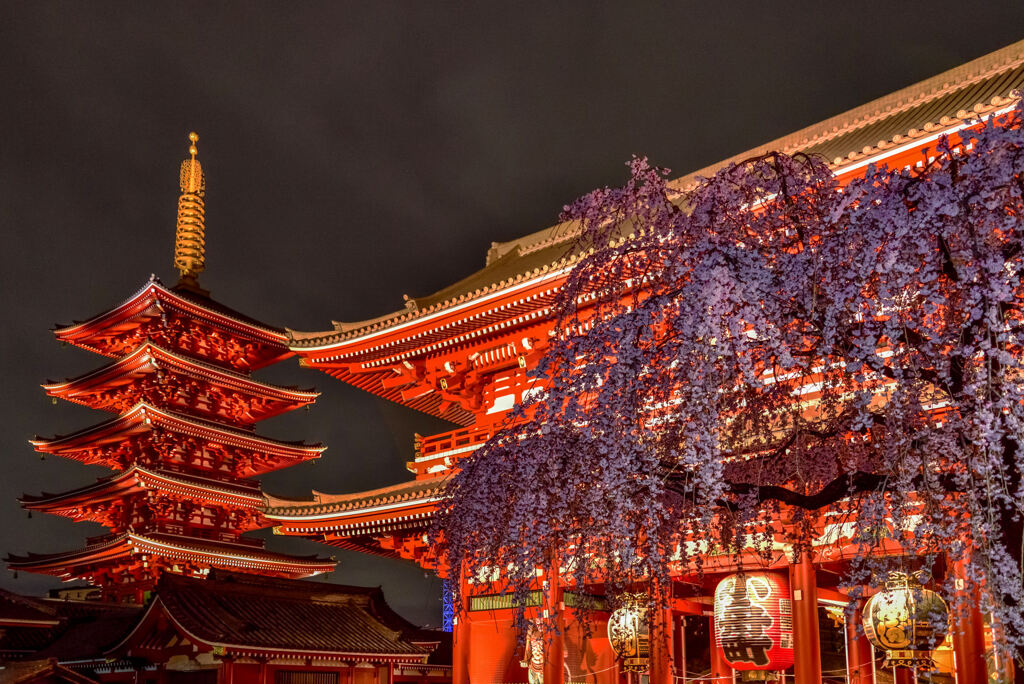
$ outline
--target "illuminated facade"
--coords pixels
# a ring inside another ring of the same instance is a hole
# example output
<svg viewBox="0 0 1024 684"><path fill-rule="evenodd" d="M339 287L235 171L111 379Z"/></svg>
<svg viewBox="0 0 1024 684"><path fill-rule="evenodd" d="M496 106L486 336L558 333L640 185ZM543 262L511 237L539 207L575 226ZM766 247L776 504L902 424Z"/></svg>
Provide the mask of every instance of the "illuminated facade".
<svg viewBox="0 0 1024 684"><path fill-rule="evenodd" d="M320 456L322 446L272 440L255 434L254 427L260 420L313 403L316 392L275 386L252 379L251 372L291 356L284 331L250 319L215 302L199 287L198 276L204 266L204 180L192 134L191 156L182 163L175 264L182 276L177 286L168 288L154 277L124 303L92 318L54 331L59 340L113 359L97 370L67 381L43 385L48 395L112 414L109 419L71 434L31 441L38 452L111 468L115 473L90 485L62 493L21 497L26 509L102 524L110 533L89 540L83 548L66 552L8 557L9 568L52 575L67 580L81 579L100 587L106 600L141 603L164 571L202 577L213 567L294 579L329 571L335 566L331 559L295 557L265 550L262 540L245 538L242 533L268 526L261 513L263 496L256 476Z"/></svg>
<svg viewBox="0 0 1024 684"><path fill-rule="evenodd" d="M562 224L510 242L492 244L484 269L432 295L407 300L401 310L362 323L338 323L326 332L290 333L290 347L305 365L389 400L455 423L458 430L415 440L415 458L407 464L413 479L373 491L333 495L318 493L309 502L269 498L266 514L279 534L302 536L346 549L411 560L444 576L449 575L425 537L446 477L460 457L482 446L516 401L533 388L528 372L543 354L553 323L552 300L578 256L573 253L574 227ZM939 136L948 135L957 155L971 152L958 135L980 117L1009 110L1024 82L1024 41L675 181L676 189L688 189L726 164L773 151L814 153L827 159L840 180L856 178L870 164L912 168L925 166ZM793 560L790 548L780 543L775 561L766 565L751 550L748 565L787 579L794 646L794 674L797 684L817 683L831 675L862 684L906 679L908 670L886 670L868 643L842 615L851 598L839 590L838 579L853 548L841 525L823 525L810 553ZM732 556L707 556L703 575L688 567L677 567L673 595L664 614L650 617L667 628L650 648L650 681L662 684L694 676L700 681L734 681L729 659L714 644L713 596L719 583L740 569ZM450 578L464 582L470 596L454 627L454 682L527 682L508 596L489 578ZM568 624L550 644L545 682L575 681L620 682L626 676L614 658L604 627L609 614L592 605L595 629L588 639L573 623L583 590L558 582L558 568L548 568L545 578L548 589L534 597L536 610L565 604ZM992 636L978 610L965 616L936 656L940 671L956 674L959 682L981 682L1006 666L985 657Z"/></svg>

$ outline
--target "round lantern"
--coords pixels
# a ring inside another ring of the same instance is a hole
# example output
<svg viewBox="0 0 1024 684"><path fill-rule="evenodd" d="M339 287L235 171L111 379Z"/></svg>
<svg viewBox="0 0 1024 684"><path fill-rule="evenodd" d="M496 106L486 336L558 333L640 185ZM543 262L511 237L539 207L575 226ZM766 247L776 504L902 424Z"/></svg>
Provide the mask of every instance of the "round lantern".
<svg viewBox="0 0 1024 684"><path fill-rule="evenodd" d="M638 595L625 597L624 605L613 612L608 621L608 637L614 652L623 661L622 668L623 672L647 672L649 668L650 646L650 636L646 613L646 597Z"/></svg>
<svg viewBox="0 0 1024 684"><path fill-rule="evenodd" d="M794 663L791 595L787 579L779 574L760 572L734 574L721 581L715 591L714 608L716 646L723 657L734 670L747 671L745 680L770 678L759 674L784 670Z"/></svg>
<svg viewBox="0 0 1024 684"><path fill-rule="evenodd" d="M930 668L934 665L931 655L932 649L945 638L948 628L949 611L946 603L937 593L925 588L916 576L898 572L889 573L884 590L870 597L865 604L863 615L863 625L867 638L877 648L885 651L884 667L910 667Z"/></svg>

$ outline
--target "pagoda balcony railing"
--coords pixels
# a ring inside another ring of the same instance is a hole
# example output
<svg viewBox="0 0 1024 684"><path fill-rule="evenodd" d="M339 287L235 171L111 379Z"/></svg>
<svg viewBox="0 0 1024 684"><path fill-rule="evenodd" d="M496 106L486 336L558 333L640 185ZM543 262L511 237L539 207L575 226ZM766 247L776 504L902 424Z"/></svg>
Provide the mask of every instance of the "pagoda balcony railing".
<svg viewBox="0 0 1024 684"><path fill-rule="evenodd" d="M219 542L228 543L257 548L263 548L265 543L263 539L243 537L234 532L228 532L218 529L193 529L186 531L173 531L173 533L187 538L209 540Z"/></svg>
<svg viewBox="0 0 1024 684"><path fill-rule="evenodd" d="M482 446L493 435L494 425L488 424L481 426L473 426L425 437L417 434L415 438L415 460L406 464L407 468L420 479L432 477L447 471L458 459Z"/></svg>
<svg viewBox="0 0 1024 684"><path fill-rule="evenodd" d="M107 542L115 539L124 533L108 533L101 535L86 537L86 545L90 546Z"/></svg>
<svg viewBox="0 0 1024 684"><path fill-rule="evenodd" d="M261 549L265 547L265 543L263 539L238 536L237 533L214 529L194 529L186 531L177 526L166 526L168 527L149 530L135 530L142 535L149 533L177 535L184 538L208 540L218 542L235 544L248 547ZM124 533L118 532L95 536L87 537L86 542L89 546L100 544L116 539Z"/></svg>

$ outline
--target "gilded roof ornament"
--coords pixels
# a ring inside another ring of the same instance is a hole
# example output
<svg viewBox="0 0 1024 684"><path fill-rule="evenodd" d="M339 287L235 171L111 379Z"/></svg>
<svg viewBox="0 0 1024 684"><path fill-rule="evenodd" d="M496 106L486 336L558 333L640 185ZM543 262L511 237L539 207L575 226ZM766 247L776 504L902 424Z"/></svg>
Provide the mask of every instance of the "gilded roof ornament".
<svg viewBox="0 0 1024 684"><path fill-rule="evenodd" d="M200 136L192 131L189 135L190 145L188 149L190 157L182 162L180 169L180 187L181 193L178 203L174 261L175 268L179 271L181 281L186 284L198 286L198 274L205 269L205 180L199 160L196 158L198 153L197 144Z"/></svg>

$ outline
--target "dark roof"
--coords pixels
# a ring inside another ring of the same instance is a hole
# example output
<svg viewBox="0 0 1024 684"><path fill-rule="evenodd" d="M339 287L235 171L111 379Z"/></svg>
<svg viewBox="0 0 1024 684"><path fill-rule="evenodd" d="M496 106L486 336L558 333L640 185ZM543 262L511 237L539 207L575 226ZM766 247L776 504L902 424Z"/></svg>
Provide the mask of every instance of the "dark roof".
<svg viewBox="0 0 1024 684"><path fill-rule="evenodd" d="M62 666L55 661L51 660L36 660L7 664L0 674L0 682L7 684L31 684L37 682L51 684L58 682L67 682L73 684L97 684L96 680Z"/></svg>
<svg viewBox="0 0 1024 684"><path fill-rule="evenodd" d="M438 644L428 659L428 664L435 665L446 665L451 666L453 663L453 633L436 630L430 630L438 638Z"/></svg>
<svg viewBox="0 0 1024 684"><path fill-rule="evenodd" d="M954 128L1012 103L1015 91L1024 88L1024 40L818 123L736 155L672 181L672 186L682 191L692 188L701 177L708 177L729 164L773 151L789 153L805 152L824 156L838 173L843 167L932 134ZM535 276L571 266L577 256L572 253L577 227L571 223L562 223L510 241L492 244L484 268L433 294L408 299L403 309L358 323L335 322L332 330L317 332L288 331L292 350L340 342L349 338L401 324L511 286Z"/></svg>
<svg viewBox="0 0 1024 684"><path fill-rule="evenodd" d="M137 621L142 611L141 606L90 601L68 601L50 598L44 602L52 605L58 613L67 616L68 627L61 631L50 644L37 653L37 657L55 658L64 663L79 661L105 660L105 651L123 638Z"/></svg>
<svg viewBox="0 0 1024 684"><path fill-rule="evenodd" d="M0 655L6 658L54 658L63 662L79 660L103 660L106 649L123 637L137 620L142 608L137 606L90 601L80 601L27 597L0 590L0 617L13 621L16 619L42 621L46 624L0 627Z"/></svg>
<svg viewBox="0 0 1024 684"><path fill-rule="evenodd" d="M20 595L0 589L0 659L16 659L31 656L51 642L64 623L62 617L40 599Z"/></svg>
<svg viewBox="0 0 1024 684"><path fill-rule="evenodd" d="M23 596L4 590L0 588L0 625L16 623L23 623L27 626L33 625L48 626L59 624L60 618L52 607L45 604L42 600Z"/></svg>
<svg viewBox="0 0 1024 684"><path fill-rule="evenodd" d="M174 623L195 639L208 645L278 651L299 651L341 654L364 654L426 658L429 651L408 641L402 634L418 629L394 613L387 605L379 588L366 588L297 580L282 580L243 574L218 572L203 580L168 574L163 575L158 585L156 598L151 610L162 607Z"/></svg>

